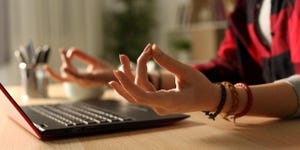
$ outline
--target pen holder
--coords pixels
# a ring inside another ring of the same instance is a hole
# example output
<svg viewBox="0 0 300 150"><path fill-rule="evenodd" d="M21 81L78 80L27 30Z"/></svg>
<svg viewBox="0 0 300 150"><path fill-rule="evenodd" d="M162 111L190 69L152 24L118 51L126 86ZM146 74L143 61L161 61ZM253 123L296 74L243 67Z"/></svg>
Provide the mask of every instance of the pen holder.
<svg viewBox="0 0 300 150"><path fill-rule="evenodd" d="M21 84L23 93L22 98L44 98L48 96L48 86L49 78L47 74L48 73L45 73L42 67L42 64L32 64L20 63L19 66L21 77Z"/></svg>

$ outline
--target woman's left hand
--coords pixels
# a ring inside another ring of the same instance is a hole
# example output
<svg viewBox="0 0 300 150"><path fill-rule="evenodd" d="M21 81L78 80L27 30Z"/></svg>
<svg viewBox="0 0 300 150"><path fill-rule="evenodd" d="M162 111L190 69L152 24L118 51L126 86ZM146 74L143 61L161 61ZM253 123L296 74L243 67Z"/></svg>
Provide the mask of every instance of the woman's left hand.
<svg viewBox="0 0 300 150"><path fill-rule="evenodd" d="M70 82L78 84L82 86L102 86L107 85L108 82L112 80L116 80L113 74L113 69L114 69L112 65L100 59L97 59L93 57L88 55L82 51L78 49L74 48L70 48L67 52L63 48L61 51L61 58L62 64L60 70L63 75L56 73L53 69L48 66L44 66L44 69L50 76L51 77L57 81L62 82ZM84 64L86 64L86 67L84 71L80 70L73 66L71 62L74 58L76 58Z"/></svg>

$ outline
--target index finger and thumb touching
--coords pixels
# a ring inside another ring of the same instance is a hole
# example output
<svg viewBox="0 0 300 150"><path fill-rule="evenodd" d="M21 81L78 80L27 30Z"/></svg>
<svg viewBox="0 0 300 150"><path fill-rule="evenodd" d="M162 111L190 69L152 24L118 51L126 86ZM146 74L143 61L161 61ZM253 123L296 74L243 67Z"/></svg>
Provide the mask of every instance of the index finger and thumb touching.
<svg viewBox="0 0 300 150"><path fill-rule="evenodd" d="M111 67L109 66L111 65L106 62L99 59L94 58L90 56L82 51L76 48L70 48L67 52L67 57L70 59L72 59L76 57L77 58L87 64L96 64L101 66L102 67Z"/></svg>
<svg viewBox="0 0 300 150"><path fill-rule="evenodd" d="M156 44L153 44L152 47L152 56L155 61L162 67L166 69L177 76L177 77L182 78L188 78L188 76L187 72L188 72L192 69L187 65L182 63L169 56L162 51L160 49Z"/></svg>
<svg viewBox="0 0 300 150"><path fill-rule="evenodd" d="M43 65L43 70L48 73L49 76L53 79L59 82L67 82L71 80L67 78L62 76L54 71L49 65ZM68 59L66 55L66 53L65 49L60 49L61 56L61 60L63 64L62 65L61 71L62 71L66 68L72 68L73 70L73 67Z"/></svg>
<svg viewBox="0 0 300 150"><path fill-rule="evenodd" d="M67 52L64 48L60 49L60 54L62 55L60 55L62 63L61 70L63 73L65 69L69 69L73 70L75 69L72 65L70 60L67 56ZM44 65L43 68L53 79L59 82L64 82L71 81L68 78L64 77L61 75L55 72L52 68L47 65Z"/></svg>
<svg viewBox="0 0 300 150"><path fill-rule="evenodd" d="M155 89L154 85L149 81L147 67L147 63L151 58L152 57L151 54L152 54L151 50L151 46L149 43L145 48L141 55L139 57L137 63L136 74L135 83L140 86L144 89L150 91L154 91Z"/></svg>

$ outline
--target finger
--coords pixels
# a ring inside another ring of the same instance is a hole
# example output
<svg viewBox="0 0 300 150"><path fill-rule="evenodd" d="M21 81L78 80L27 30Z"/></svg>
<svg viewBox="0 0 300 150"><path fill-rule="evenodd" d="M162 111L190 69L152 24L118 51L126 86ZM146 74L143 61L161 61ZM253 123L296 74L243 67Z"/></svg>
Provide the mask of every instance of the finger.
<svg viewBox="0 0 300 150"><path fill-rule="evenodd" d="M165 90L166 91L161 90L156 92L146 92L141 89L141 88L130 81L123 72L119 71L114 71L114 73L116 77L120 82L120 83L125 90L134 98L136 102L140 104L149 106L151 107L166 108L170 109L174 107L170 107L172 106L176 107L172 101L174 99L178 99L178 95L174 94L177 93L173 91L169 91Z"/></svg>
<svg viewBox="0 0 300 150"><path fill-rule="evenodd" d="M140 87L131 82L122 71L115 71L114 73L116 77L120 82L120 83L125 90L136 100L136 102L140 104L158 108L167 109L171 111L178 112L177 109L182 106L179 106L182 104L182 100L184 99L176 89L168 90L161 90L154 92L147 92L143 91Z"/></svg>
<svg viewBox="0 0 300 150"><path fill-rule="evenodd" d="M136 84L140 86L144 89L148 91L155 91L155 87L153 85L149 80L148 78L147 63L151 58L151 46L152 45L148 44L143 52L139 57L137 63L137 70L135 81Z"/></svg>
<svg viewBox="0 0 300 150"><path fill-rule="evenodd" d="M71 60L72 59L67 58L66 53L68 52L64 49L61 49L61 59L62 61L61 72L64 77L65 75L67 79L69 77L65 74L65 70L72 70L72 72L74 72L78 73L77 69L72 65Z"/></svg>
<svg viewBox="0 0 300 150"><path fill-rule="evenodd" d="M67 58L66 54L66 50L64 49L62 49L60 50L61 54L62 67L65 68L70 68L74 70L75 70L75 66L74 68L73 65L71 63L70 59Z"/></svg>
<svg viewBox="0 0 300 150"><path fill-rule="evenodd" d="M120 55L119 58L122 65L123 69L124 72L131 81L134 81L134 76L131 70L130 62L129 58L125 55Z"/></svg>
<svg viewBox="0 0 300 150"><path fill-rule="evenodd" d="M110 67L110 65L104 61L97 59L94 58L90 56L76 48L70 48L67 53L67 57L71 59L74 59L72 58L77 57L78 59L83 61L84 63L89 64L97 64L101 66L102 67Z"/></svg>
<svg viewBox="0 0 300 150"><path fill-rule="evenodd" d="M122 87L119 83L115 81L111 81L110 83L109 81L109 85L114 88L116 92L127 100L132 103L136 103L135 99Z"/></svg>
<svg viewBox="0 0 300 150"><path fill-rule="evenodd" d="M69 82L70 80L61 76L58 74L52 69L47 65L44 65L43 67L44 71L46 71L49 75L50 76L55 80L59 82Z"/></svg>
<svg viewBox="0 0 300 150"><path fill-rule="evenodd" d="M76 72L73 70L68 68L64 68L63 70L64 74L66 77L67 78L71 80L72 80L72 82L79 84L81 86L85 86L89 85L89 81L84 79L83 78L81 74L81 73Z"/></svg>
<svg viewBox="0 0 300 150"><path fill-rule="evenodd" d="M67 58L66 53L67 52L63 49L61 49L61 55L62 65L60 69L61 72L63 77L67 78L73 81L74 81L78 80L72 76L69 75L66 71L66 70L70 70L70 71L75 73L73 74L79 74L79 73L75 67L71 64L71 59Z"/></svg>
<svg viewBox="0 0 300 150"><path fill-rule="evenodd" d="M190 76L189 72L194 71L196 71L195 70L191 68L191 67L176 60L167 55L163 52L160 50L158 46L154 44L152 47L152 55L154 59L159 65L173 73L177 76L181 78L189 78Z"/></svg>
<svg viewBox="0 0 300 150"><path fill-rule="evenodd" d="M149 95L131 81L128 78L122 71L115 70L117 71L114 71L114 74L119 81L123 88L135 99L137 103L145 105L149 105L152 106L153 104L150 99Z"/></svg>
<svg viewBox="0 0 300 150"><path fill-rule="evenodd" d="M73 80L79 84L83 86L94 85L107 85L108 83L111 79L111 71L103 71L95 73L84 72L80 73L79 73L76 71L71 70L71 69L66 68L62 71L64 71L68 77L69 78Z"/></svg>

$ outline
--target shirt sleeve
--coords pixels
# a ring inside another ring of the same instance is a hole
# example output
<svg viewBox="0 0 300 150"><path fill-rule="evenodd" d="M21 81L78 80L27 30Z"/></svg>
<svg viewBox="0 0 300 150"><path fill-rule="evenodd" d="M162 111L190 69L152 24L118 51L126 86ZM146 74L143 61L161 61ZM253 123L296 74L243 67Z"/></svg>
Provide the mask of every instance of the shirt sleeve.
<svg viewBox="0 0 300 150"><path fill-rule="evenodd" d="M291 59L294 65L294 69L296 74L300 74L300 35L299 37L300 29L299 27L300 23L300 1L298 0L299 1L294 1L294 4L289 11L291 13L289 17L288 24L288 30L287 32L289 33L288 36L289 43L291 54L290 53Z"/></svg>
<svg viewBox="0 0 300 150"><path fill-rule="evenodd" d="M296 93L298 101L297 100L298 104L298 105L296 113L292 116L293 118L298 117L300 117L300 74L296 74L291 76L290 77L275 81L276 82L285 82L289 84L291 86L292 86Z"/></svg>

